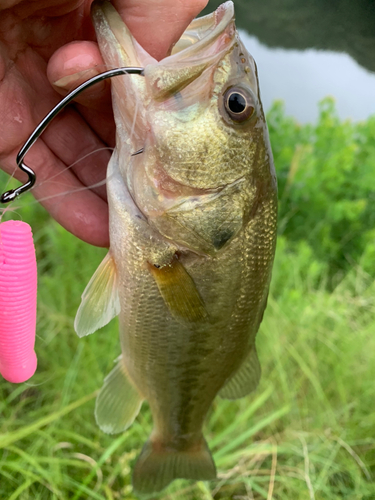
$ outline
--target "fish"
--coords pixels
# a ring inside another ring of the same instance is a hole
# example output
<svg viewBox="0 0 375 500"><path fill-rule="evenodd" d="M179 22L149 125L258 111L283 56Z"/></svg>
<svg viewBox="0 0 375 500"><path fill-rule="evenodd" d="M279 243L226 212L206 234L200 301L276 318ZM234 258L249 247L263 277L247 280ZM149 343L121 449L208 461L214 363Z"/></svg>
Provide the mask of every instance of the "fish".
<svg viewBox="0 0 375 500"><path fill-rule="evenodd" d="M227 1L212 14L193 20L167 57L157 62L140 46L110 2L100 0L93 3L92 17L100 49L107 68L144 67L143 75L125 75L111 79L112 98L116 127L116 146L107 168L107 184L110 230L110 249L84 291L75 322L75 329L80 337L93 333L119 315L121 354L99 393L95 409L96 421L103 431L111 434L123 432L134 422L144 400L148 402L153 418L154 428L134 467L132 482L135 493L146 495L161 491L175 479L212 480L216 478L216 466L201 429L215 396L234 400L248 395L257 387L261 373L255 342L267 301L275 250L277 222L277 184L268 132L260 96L256 64L245 48L236 29L233 2Z"/></svg>

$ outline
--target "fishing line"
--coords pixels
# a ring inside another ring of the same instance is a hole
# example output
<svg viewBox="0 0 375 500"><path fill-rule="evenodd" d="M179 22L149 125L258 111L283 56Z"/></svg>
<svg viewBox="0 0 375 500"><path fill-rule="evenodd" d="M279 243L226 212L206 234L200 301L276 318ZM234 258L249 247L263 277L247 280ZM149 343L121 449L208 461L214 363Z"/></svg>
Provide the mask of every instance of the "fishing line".
<svg viewBox="0 0 375 500"><path fill-rule="evenodd" d="M136 121L138 113L139 106L138 101L137 94L136 96L135 103L135 107L133 120L131 129L130 134L130 141L133 137L133 135L135 128Z"/></svg>
<svg viewBox="0 0 375 500"><path fill-rule="evenodd" d="M12 206L14 202L11 203L11 204L6 207L2 208L0 206L0 225L2 222L4 214L8 212L12 212ZM12 179L15 179L15 175L17 171L18 167L16 165L13 171L9 176L5 185L4 188L6 190L10 183ZM18 213L14 211L14 213L16 213L19 217L19 214ZM19 218L22 220L22 217Z"/></svg>
<svg viewBox="0 0 375 500"><path fill-rule="evenodd" d="M44 385L50 381L54 379L53 378L52 376L48 378L43 380L43 381L39 383L35 383L25 382L25 384L26 386L31 388L38 387ZM39 335L38 338L40 338Z"/></svg>
<svg viewBox="0 0 375 500"><path fill-rule="evenodd" d="M99 187L101 187L106 184L108 178L106 178L96 183L69 190L59 193L41 198L25 203L15 205L17 200L10 202L8 206L0 209L0 223L2 222L3 216L7 213L16 214L20 220L23 220L22 216L17 210L32 206L44 201L46 201L63 196ZM65 184L61 182L54 182L53 179L70 169L81 161L98 152L104 151L106 150L113 151L114 147L103 147L88 153L74 162L73 163L51 177L33 186L30 191L31 193L36 188L48 183L55 184L62 186ZM8 180L7 185L9 185L10 180ZM15 170L16 172L17 166Z"/></svg>
<svg viewBox="0 0 375 500"><path fill-rule="evenodd" d="M25 207L40 203L41 202L48 200L75 193L80 192L105 185L107 181L110 177L108 179L104 179L95 184L93 184L89 186L83 186L80 188L78 188L70 190L53 195L44 197L24 205Z"/></svg>
<svg viewBox="0 0 375 500"><path fill-rule="evenodd" d="M15 210L21 209L42 203L42 202L61 197L67 196L71 194L88 190L105 185L107 181L111 179L111 177L107 177L107 178L94 184L80 187L81 188L72 189L65 191L59 193L34 200L27 203L24 203L15 207L10 206L5 208L0 215L0 224L3 216L6 212L16 213L20 218L20 220L23 220L21 215ZM55 183L61 185L61 183ZM16 202L14 201L12 204Z"/></svg>
<svg viewBox="0 0 375 500"><path fill-rule="evenodd" d="M34 188L42 186L46 183L57 177L73 167L74 166L78 164L79 162L84 160L90 156L96 153L107 150L113 151L115 149L112 147L106 146L108 147L102 147L88 153L82 157L78 159L70 165L65 167L59 172L53 175L47 179L35 185ZM86 186L90 188L95 186Z"/></svg>
<svg viewBox="0 0 375 500"><path fill-rule="evenodd" d="M4 215L9 212L9 213L16 214L21 222L23 219L21 214L17 212L18 209L23 207L18 206L14 207L11 204L10 206L3 208L5 209L1 209L0 218L0 225L2 221Z"/></svg>
<svg viewBox="0 0 375 500"><path fill-rule="evenodd" d="M18 167L17 164L14 168L13 172L10 174L4 187L4 189L6 189L13 178L15 178L15 175Z"/></svg>

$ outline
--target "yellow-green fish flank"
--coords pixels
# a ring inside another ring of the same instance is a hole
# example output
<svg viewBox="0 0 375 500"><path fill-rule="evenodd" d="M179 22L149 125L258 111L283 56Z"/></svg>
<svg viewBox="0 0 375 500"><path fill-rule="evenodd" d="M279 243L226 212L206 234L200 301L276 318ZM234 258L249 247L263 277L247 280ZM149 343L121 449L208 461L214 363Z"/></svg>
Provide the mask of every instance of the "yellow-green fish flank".
<svg viewBox="0 0 375 500"><path fill-rule="evenodd" d="M131 66L145 67L145 76L129 75L112 79L113 102L117 131L116 147L108 167L107 182L110 217L110 251L85 291L75 324L79 336L90 334L119 314L122 355L106 380L97 400L96 419L101 428L109 433L121 432L131 425L143 401L147 400L153 416L154 429L135 466L132 485L139 494L147 494L161 490L177 477L199 480L215 479L215 466L202 433L202 427L210 406L217 395L233 399L247 395L258 385L260 369L255 346L255 339L266 304L276 241L277 193L276 180L266 124L261 102L255 62L245 49L235 28L233 2L226 2L213 14L193 21L167 58L157 62L141 48L109 2L94 2L93 19L101 51L108 68ZM131 156L142 147L143 153Z"/></svg>

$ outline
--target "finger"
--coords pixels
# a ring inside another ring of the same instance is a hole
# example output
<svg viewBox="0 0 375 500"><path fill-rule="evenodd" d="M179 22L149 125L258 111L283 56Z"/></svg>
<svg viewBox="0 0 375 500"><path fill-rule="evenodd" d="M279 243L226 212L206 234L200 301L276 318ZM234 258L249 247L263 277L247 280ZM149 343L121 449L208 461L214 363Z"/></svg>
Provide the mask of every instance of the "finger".
<svg viewBox="0 0 375 500"><path fill-rule="evenodd" d="M115 148L115 124L111 105L103 111L77 104L76 106L78 110L81 115L90 125L92 129L102 141L110 147Z"/></svg>
<svg viewBox="0 0 375 500"><path fill-rule="evenodd" d="M113 3L135 38L150 55L159 60L165 57L170 51L172 46L178 41L182 34L190 23L200 12L207 4L209 0L126 0L113 0Z"/></svg>
<svg viewBox="0 0 375 500"><path fill-rule="evenodd" d="M105 66L99 51L98 45L94 42L84 41L73 42L62 47L54 53L49 62L47 68L47 77L54 89L62 95L65 95L82 83L102 72L106 70ZM75 100L80 103L95 109L100 110L107 109L110 105L111 100L110 91L110 82L105 80L90 87L80 94Z"/></svg>

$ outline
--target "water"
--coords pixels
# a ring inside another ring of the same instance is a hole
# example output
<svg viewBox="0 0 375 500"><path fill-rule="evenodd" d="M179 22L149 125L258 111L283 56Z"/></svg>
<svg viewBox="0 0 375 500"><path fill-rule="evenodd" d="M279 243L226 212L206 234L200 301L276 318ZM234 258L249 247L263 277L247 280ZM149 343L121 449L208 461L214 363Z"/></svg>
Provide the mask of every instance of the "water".
<svg viewBox="0 0 375 500"><path fill-rule="evenodd" d="M356 120L363 120L375 111L375 74L363 68L348 54L310 49L304 51L281 49L271 49L260 43L256 37L250 36L240 29L242 40L256 61L258 68L262 100L266 112L276 98L284 100L287 114L295 116L301 123L315 121L318 115L317 103L328 94L336 99L336 106L339 116L344 119L349 118Z"/></svg>
<svg viewBox="0 0 375 500"><path fill-rule="evenodd" d="M266 111L275 99L284 100L287 113L294 116L301 122L314 122L318 114L317 103L327 95L334 96L339 116L344 119L362 120L375 112L375 2L368 0L337 0L331 3L324 0L265 0L234 0L236 15L236 23L240 30L241 38L257 63L259 74L262 99ZM218 0L210 0L204 13L212 12L222 2Z"/></svg>

